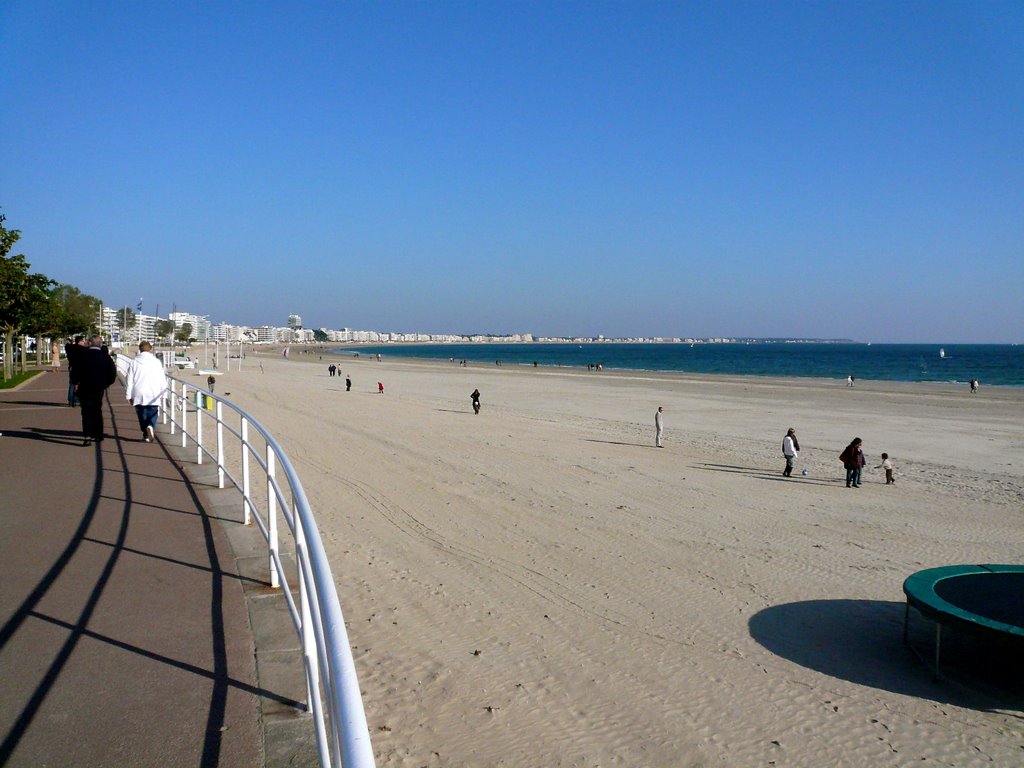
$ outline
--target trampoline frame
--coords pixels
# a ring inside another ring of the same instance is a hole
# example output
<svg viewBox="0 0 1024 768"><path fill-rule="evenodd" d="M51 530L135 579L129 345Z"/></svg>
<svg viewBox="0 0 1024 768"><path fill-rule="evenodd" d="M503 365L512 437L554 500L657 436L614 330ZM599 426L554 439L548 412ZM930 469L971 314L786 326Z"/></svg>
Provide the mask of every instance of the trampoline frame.
<svg viewBox="0 0 1024 768"><path fill-rule="evenodd" d="M1006 573L1024 573L1024 565L1002 564L980 564L976 565L953 565L927 569L914 573L906 579L903 585L906 601L903 634L903 643L909 646L909 613L912 605L923 616L934 621L936 625L934 665L934 675L937 680L940 673L941 636L943 623L977 633L1024 638L1024 628L987 618L957 606L940 597L935 587L945 579L976 575Z"/></svg>

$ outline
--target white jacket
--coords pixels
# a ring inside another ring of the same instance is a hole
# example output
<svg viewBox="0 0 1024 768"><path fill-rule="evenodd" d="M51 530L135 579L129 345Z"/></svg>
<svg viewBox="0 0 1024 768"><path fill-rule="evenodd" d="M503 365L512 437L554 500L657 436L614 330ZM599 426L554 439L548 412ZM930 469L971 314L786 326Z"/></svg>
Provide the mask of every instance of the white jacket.
<svg viewBox="0 0 1024 768"><path fill-rule="evenodd" d="M149 352L140 352L132 361L127 372L125 385L127 398L135 405L157 405L163 392L166 388L166 378L163 366L159 359Z"/></svg>
<svg viewBox="0 0 1024 768"><path fill-rule="evenodd" d="M783 440L782 448L784 456L789 457L797 457L798 453L795 448L793 439L790 435L786 435Z"/></svg>

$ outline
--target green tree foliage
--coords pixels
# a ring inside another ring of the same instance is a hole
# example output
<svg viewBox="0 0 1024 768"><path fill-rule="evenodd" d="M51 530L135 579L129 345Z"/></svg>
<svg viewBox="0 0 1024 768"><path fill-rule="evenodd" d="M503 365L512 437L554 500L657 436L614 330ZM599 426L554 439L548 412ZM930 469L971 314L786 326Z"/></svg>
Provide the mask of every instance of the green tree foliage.
<svg viewBox="0 0 1024 768"><path fill-rule="evenodd" d="M170 320L161 320L159 319L154 322L154 333L157 338L164 339L168 338L174 332L174 323Z"/></svg>
<svg viewBox="0 0 1024 768"><path fill-rule="evenodd" d="M0 212L0 330L4 337L4 378L10 378L13 372L13 340L19 332L45 324L44 318L51 309L50 292L54 283L44 275L29 273L30 266L23 254L8 255L20 238L20 231L7 229L3 224L7 217Z"/></svg>
<svg viewBox="0 0 1024 768"><path fill-rule="evenodd" d="M192 332L192 325L186 321L178 330L175 335L176 340L187 344L190 340Z"/></svg>
<svg viewBox="0 0 1024 768"><path fill-rule="evenodd" d="M117 324L117 328L127 331L136 326L136 316L134 311L127 307L125 307L117 310L115 314Z"/></svg>
<svg viewBox="0 0 1024 768"><path fill-rule="evenodd" d="M53 330L57 335L68 336L79 334L86 334L98 327L98 321L102 303L97 297L82 293L79 289L73 286L62 284L53 289L59 315L57 325Z"/></svg>
<svg viewBox="0 0 1024 768"><path fill-rule="evenodd" d="M322 329L315 330L313 335L315 341L321 343L329 341L328 333Z"/></svg>

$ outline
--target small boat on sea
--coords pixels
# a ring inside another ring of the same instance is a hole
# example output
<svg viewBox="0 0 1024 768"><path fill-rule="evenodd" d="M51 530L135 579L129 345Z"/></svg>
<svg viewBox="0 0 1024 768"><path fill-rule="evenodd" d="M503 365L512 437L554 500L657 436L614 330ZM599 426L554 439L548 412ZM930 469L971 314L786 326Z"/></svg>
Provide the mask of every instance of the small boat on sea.
<svg viewBox="0 0 1024 768"><path fill-rule="evenodd" d="M939 355L940 359L944 359L946 355L945 356L945 352L944 348L940 348L939 353Z"/></svg>

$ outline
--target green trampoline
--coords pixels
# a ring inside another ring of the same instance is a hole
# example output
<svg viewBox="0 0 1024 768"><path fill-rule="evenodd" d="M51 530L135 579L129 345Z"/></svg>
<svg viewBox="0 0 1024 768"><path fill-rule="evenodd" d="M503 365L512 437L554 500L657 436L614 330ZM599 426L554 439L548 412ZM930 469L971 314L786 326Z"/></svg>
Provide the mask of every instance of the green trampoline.
<svg viewBox="0 0 1024 768"><path fill-rule="evenodd" d="M904 629L904 642L908 643L909 613L911 606L936 623L935 662L935 675L939 674L942 626L946 625L986 635L1024 640L1024 565L985 564L981 565L953 565L919 571L906 579L903 585L906 601Z"/></svg>

